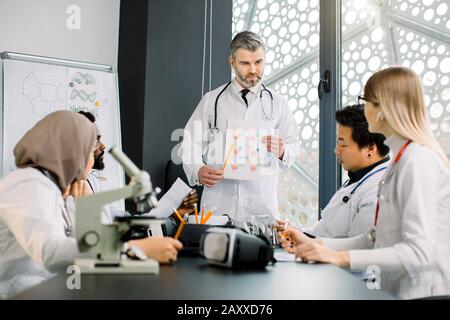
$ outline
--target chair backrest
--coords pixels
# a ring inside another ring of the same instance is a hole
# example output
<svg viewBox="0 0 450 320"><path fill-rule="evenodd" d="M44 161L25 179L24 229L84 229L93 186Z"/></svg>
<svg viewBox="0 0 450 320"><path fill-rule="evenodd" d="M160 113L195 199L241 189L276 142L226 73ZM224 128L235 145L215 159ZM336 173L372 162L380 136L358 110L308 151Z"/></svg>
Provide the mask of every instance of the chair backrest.
<svg viewBox="0 0 450 320"><path fill-rule="evenodd" d="M172 162L172 160L169 160L166 165L165 172L164 193L168 191L173 184L177 179L178 178L182 179L185 183L189 185L189 183L184 171L182 164L177 165ZM203 186L190 186L195 189L196 189L197 193L198 201L197 207L200 208L200 202L203 189Z"/></svg>

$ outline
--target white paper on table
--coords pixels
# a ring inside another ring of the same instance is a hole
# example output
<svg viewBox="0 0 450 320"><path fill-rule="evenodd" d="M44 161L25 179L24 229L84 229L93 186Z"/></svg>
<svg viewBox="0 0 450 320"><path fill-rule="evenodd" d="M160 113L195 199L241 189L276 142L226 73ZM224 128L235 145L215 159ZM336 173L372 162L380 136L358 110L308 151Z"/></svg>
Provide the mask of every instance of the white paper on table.
<svg viewBox="0 0 450 320"><path fill-rule="evenodd" d="M271 121L262 120L240 119L230 119L227 123L227 127L225 141L224 160L227 164L224 174L224 179L249 180L253 180L257 179L263 174L271 174L276 165L274 156L267 151L266 144L261 141L264 136L276 134Z"/></svg>
<svg viewBox="0 0 450 320"><path fill-rule="evenodd" d="M188 195L191 190L191 188L179 178L178 178L172 186L159 201L157 207L152 209L147 215L158 218L166 218L170 216L173 212L173 208L178 208L184 198Z"/></svg>
<svg viewBox="0 0 450 320"><path fill-rule="evenodd" d="M296 262L295 254L288 253L288 252L284 250L280 251L276 250L274 253L274 257L277 261L278 262Z"/></svg>
<svg viewBox="0 0 450 320"><path fill-rule="evenodd" d="M225 215L212 215L208 220L206 224L207 225L224 225L229 222L229 217ZM196 216L191 214L188 218L188 222L186 223L192 224L196 224ZM198 218L198 219L200 223L200 215Z"/></svg>

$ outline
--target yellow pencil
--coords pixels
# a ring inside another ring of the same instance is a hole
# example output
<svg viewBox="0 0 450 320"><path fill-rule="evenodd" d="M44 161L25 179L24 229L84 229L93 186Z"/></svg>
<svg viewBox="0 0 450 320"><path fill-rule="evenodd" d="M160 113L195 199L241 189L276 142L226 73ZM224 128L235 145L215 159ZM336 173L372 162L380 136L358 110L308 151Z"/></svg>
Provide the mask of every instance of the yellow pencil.
<svg viewBox="0 0 450 320"><path fill-rule="evenodd" d="M226 169L229 159L230 156L234 146L234 143L231 144L231 145L228 153L222 168L222 172L223 171Z"/></svg>
<svg viewBox="0 0 450 320"><path fill-rule="evenodd" d="M200 221L202 221L199 223L203 224L204 215L205 209L203 208L201 212L201 217Z"/></svg>
<svg viewBox="0 0 450 320"><path fill-rule="evenodd" d="M198 219L199 217L197 209L197 204L194 204L194 211L196 220L196 224L200 223L199 222Z"/></svg>
<svg viewBox="0 0 450 320"><path fill-rule="evenodd" d="M207 224L206 223L210 218L212 216L212 212L210 211L209 210L206 216L205 216L203 224Z"/></svg>
<svg viewBox="0 0 450 320"><path fill-rule="evenodd" d="M176 233L174 237L175 240L178 240L184 227L185 223L183 222L184 223L180 223Z"/></svg>
<svg viewBox="0 0 450 320"><path fill-rule="evenodd" d="M179 213L174 207L173 209L176 215L180 221L180 223L184 224L185 222L182 217Z"/></svg>

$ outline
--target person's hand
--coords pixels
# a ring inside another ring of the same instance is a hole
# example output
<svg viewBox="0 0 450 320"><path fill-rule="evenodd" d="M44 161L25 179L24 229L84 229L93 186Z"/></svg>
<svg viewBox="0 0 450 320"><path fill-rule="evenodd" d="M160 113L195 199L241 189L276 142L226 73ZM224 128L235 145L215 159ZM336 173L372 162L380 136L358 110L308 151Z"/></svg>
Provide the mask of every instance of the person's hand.
<svg viewBox="0 0 450 320"><path fill-rule="evenodd" d="M178 212L183 216L190 213L194 211L194 206L198 201L197 194L195 189L192 189L188 195L188 196L183 199L181 204L180 205L177 209Z"/></svg>
<svg viewBox="0 0 450 320"><path fill-rule="evenodd" d="M70 195L74 198L77 198L81 196L85 196L93 194L92 193L92 191L87 181L88 180L75 180L71 185L67 187L63 195L64 198L68 198L66 197Z"/></svg>
<svg viewBox="0 0 450 320"><path fill-rule="evenodd" d="M304 244L314 240L304 235L301 231L297 229L292 227L288 227L286 230L280 231L278 233L279 240L281 245L287 252L291 253L295 253L296 247L297 246L301 244Z"/></svg>
<svg viewBox="0 0 450 320"><path fill-rule="evenodd" d="M282 160L285 152L285 148L284 143L282 137L273 135L268 135L270 136L264 136L262 139L262 143L266 143L267 151L273 153L278 159Z"/></svg>
<svg viewBox="0 0 450 320"><path fill-rule="evenodd" d="M348 251L337 251L330 249L319 243L315 241L310 241L305 243L297 245L295 248L295 253L296 257L300 258L304 261L311 262L318 262L329 263L334 264L341 267L349 267L349 258Z"/></svg>
<svg viewBox="0 0 450 320"><path fill-rule="evenodd" d="M178 250L182 249L183 246L181 242L172 238L168 237L150 237L142 239L129 241L129 245L133 245L138 247L149 257L154 259L162 263L171 263L176 261L177 257Z"/></svg>
<svg viewBox="0 0 450 320"><path fill-rule="evenodd" d="M205 185L207 187L212 187L224 178L224 171L222 170L218 170L211 167L205 165L200 168L198 173L198 177L201 184Z"/></svg>
<svg viewBox="0 0 450 320"><path fill-rule="evenodd" d="M274 224L275 227L277 231L282 231L286 230L289 222L286 220L287 221L277 219Z"/></svg>

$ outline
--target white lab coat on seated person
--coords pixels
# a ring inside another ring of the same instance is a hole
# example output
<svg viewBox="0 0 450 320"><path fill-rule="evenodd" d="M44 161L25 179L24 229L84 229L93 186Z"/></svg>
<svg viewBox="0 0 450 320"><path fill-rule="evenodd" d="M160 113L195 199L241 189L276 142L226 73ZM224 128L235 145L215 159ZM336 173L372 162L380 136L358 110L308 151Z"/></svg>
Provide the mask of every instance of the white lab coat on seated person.
<svg viewBox="0 0 450 320"><path fill-rule="evenodd" d="M101 210L101 220L102 224L113 224L115 217L130 215L120 207L117 202L113 202L104 205ZM93 169L90 173L88 179L89 186L94 194L95 193L104 192L103 187L102 180L105 179L98 170ZM75 207L75 199L71 196L66 197L66 204L68 211L73 219L75 219L76 208Z"/></svg>
<svg viewBox="0 0 450 320"><path fill-rule="evenodd" d="M34 168L29 167L11 172L0 181L0 298L6 298L16 294L25 289L38 284L52 276L51 270L70 264L74 259L78 251L76 240L66 235L66 231L70 230L70 223L66 222L68 215L65 208L61 192L56 184L41 172Z"/></svg>
<svg viewBox="0 0 450 320"><path fill-rule="evenodd" d="M376 208L378 188L379 183L390 162L388 161L376 166L358 181L349 185L344 184L333 196L321 213L322 217L311 233L317 236L328 238L346 238L355 236L364 233L369 227L373 226ZM342 201L344 197L349 197L347 202Z"/></svg>
<svg viewBox="0 0 450 320"><path fill-rule="evenodd" d="M277 169L275 173L268 175L262 175L256 180L244 181L225 179L210 188L205 187L202 196L201 203L208 209L216 207L214 214L227 214L232 218L239 221L250 215L270 215L278 219L277 182L279 168L285 169L294 163L299 151L298 127L286 101L277 93L269 89L273 96L273 121L266 118L272 119L272 108L270 94L266 91L262 91L262 99L260 96L262 87L260 83L251 88L246 97L248 101L248 108L241 96L242 87L234 79L220 96L217 105L217 125L222 135L220 139L224 140L227 127L227 121L231 119L248 119L269 121L271 125L284 140L285 148L285 153L282 161L275 158ZM198 174L199 169L205 165L211 165L211 150L214 143L210 132L214 125L214 117L215 101L218 95L226 85L222 86L204 95L185 127L185 133L181 151L182 155L183 167L190 185L199 185ZM199 127L204 139L194 139L194 134L199 134ZM212 166L216 168L220 166Z"/></svg>
<svg viewBox="0 0 450 320"><path fill-rule="evenodd" d="M101 220L103 224L113 224L115 217L126 216L130 214L124 210L119 206L118 202L113 202L107 204L102 207ZM103 180L105 180L100 171L95 169L90 172L88 179L88 181L94 193L97 193L105 191L103 187Z"/></svg>
<svg viewBox="0 0 450 320"><path fill-rule="evenodd" d="M388 291L404 299L409 299L439 295L450 295L450 170L432 150L412 142L406 149L398 163L393 162L384 175L380 184L380 203L375 241L372 241L371 230L362 235L347 239L322 239L325 245L336 250L349 250L350 266L352 270L365 270L372 265L381 269L381 289ZM391 136L384 143L391 148L394 157L407 141L397 136Z"/></svg>
<svg viewBox="0 0 450 320"><path fill-rule="evenodd" d="M101 220L102 224L113 224L116 217L132 216L128 212L122 209L117 201L103 205L101 212ZM88 182L92 192L97 193L103 192L109 190L104 190L103 185L103 181L106 179L99 170L93 169L90 173L88 178ZM75 207L75 202L72 196L68 196L66 199L66 205L69 212L73 220L75 219L76 208ZM147 213L142 214L139 216L151 216L151 210Z"/></svg>

